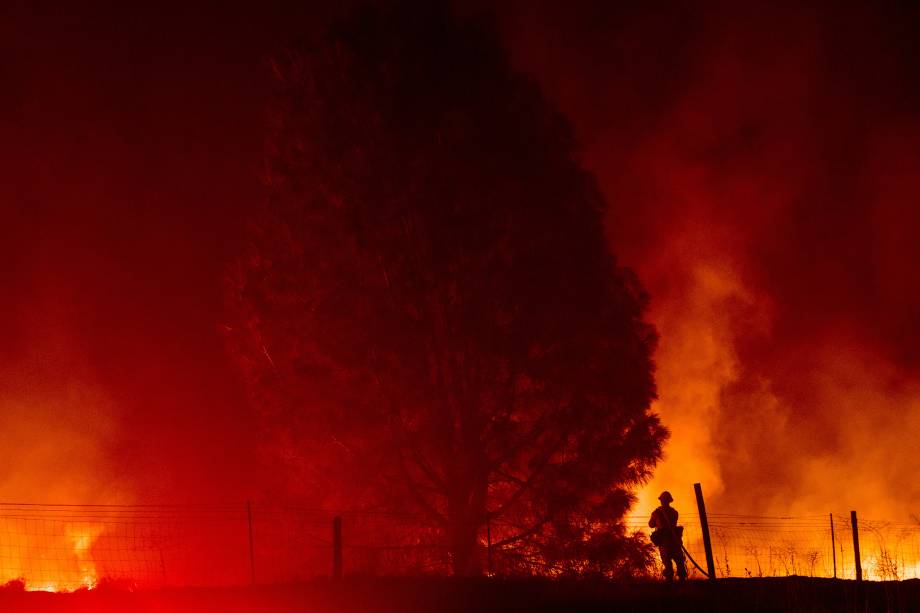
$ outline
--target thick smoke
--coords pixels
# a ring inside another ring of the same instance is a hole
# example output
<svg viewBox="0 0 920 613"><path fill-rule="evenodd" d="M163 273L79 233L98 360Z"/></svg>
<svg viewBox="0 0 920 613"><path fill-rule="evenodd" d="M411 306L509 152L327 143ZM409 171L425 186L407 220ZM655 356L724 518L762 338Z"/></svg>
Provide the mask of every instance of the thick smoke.
<svg viewBox="0 0 920 613"><path fill-rule="evenodd" d="M674 433L655 479L641 496L639 512L649 508L660 489L671 488L692 509L692 482L701 481L717 513L816 513L857 509L867 517L902 519L917 511L916 441L920 439L920 289L917 193L920 188L920 94L916 63L918 14L903 10L749 7L743 9L730 5L706 12L674 6L636 11L593 8L568 13L552 8L509 16L503 22L521 68L535 74L576 124L588 164L595 170L611 203L609 237L624 263L635 267L652 296L651 316L661 335L658 363L659 412Z"/></svg>
<svg viewBox="0 0 920 613"><path fill-rule="evenodd" d="M632 8L616 2L502 2L499 21L514 58L574 121L585 155L610 201L609 235L614 252L637 270L653 297L651 316L662 334L658 360L659 410L674 433L651 491L670 487L686 509L692 482L702 481L714 511L857 510L869 516L905 516L918 495L913 466L919 432L920 300L917 194L920 182L917 8L769 7L734 2L704 10L679 3ZM264 10L228 9L217 19L203 9L65 11L24 5L0 21L6 52L0 64L4 170L0 235L0 385L7 467L0 475L3 496L54 501L168 500L209 496L243 498L254 430L219 337L221 273L245 209L259 197L260 118L270 78L263 60L280 43L318 22L302 7L296 20L281 1ZM55 472L60 466L81 470L84 479Z"/></svg>
<svg viewBox="0 0 920 613"><path fill-rule="evenodd" d="M125 502L132 498L134 490L113 468L107 452L116 444L118 411L103 389L93 383L94 377L78 359L67 330L50 326L45 319L40 330L31 327L30 347L18 358L16 365L4 364L0 387L3 409L0 413L0 443L5 459L0 470L0 502L35 502L78 503L88 501Z"/></svg>
<svg viewBox="0 0 920 613"><path fill-rule="evenodd" d="M0 60L0 157L4 168L0 185L0 447L5 451L0 471L0 501L62 503L165 502L243 500L252 493L252 425L220 336L222 272L226 254L234 252L239 210L259 198L260 114L264 96L251 93L261 70L258 50L239 51L239 32L204 32L212 17L161 5L145 14L136 7L55 7L8 3L0 11L3 54Z"/></svg>

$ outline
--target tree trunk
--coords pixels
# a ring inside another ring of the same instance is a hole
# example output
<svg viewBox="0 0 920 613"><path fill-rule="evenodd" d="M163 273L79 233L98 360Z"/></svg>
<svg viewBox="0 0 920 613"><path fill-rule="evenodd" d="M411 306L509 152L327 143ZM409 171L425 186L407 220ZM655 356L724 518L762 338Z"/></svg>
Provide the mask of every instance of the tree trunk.
<svg viewBox="0 0 920 613"><path fill-rule="evenodd" d="M477 556L476 537L479 527L472 525L467 521L460 520L450 526L450 551L453 576L478 576L482 574L482 569Z"/></svg>
<svg viewBox="0 0 920 613"><path fill-rule="evenodd" d="M448 512L449 550L451 558L453 576L481 576L483 572L482 552L478 542L478 534L485 521L485 504L487 483L485 479L476 478L472 487L462 492L458 497L453 499Z"/></svg>

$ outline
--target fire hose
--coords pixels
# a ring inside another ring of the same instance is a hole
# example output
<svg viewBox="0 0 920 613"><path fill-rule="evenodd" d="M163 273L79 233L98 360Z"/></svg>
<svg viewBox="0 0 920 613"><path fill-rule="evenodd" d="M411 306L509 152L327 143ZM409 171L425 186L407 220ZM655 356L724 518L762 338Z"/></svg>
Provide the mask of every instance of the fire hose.
<svg viewBox="0 0 920 613"><path fill-rule="evenodd" d="M700 566L695 560L683 544L681 542L681 548L687 558L691 561L698 571L708 578L711 576L704 570Z"/></svg>
<svg viewBox="0 0 920 613"><path fill-rule="evenodd" d="M695 560L683 544L682 540L682 536L678 535L674 528L671 524L669 518L664 513L660 514L663 518L674 541L680 543L681 549L686 556L692 563L697 570L702 573L705 577L710 578L710 576Z"/></svg>

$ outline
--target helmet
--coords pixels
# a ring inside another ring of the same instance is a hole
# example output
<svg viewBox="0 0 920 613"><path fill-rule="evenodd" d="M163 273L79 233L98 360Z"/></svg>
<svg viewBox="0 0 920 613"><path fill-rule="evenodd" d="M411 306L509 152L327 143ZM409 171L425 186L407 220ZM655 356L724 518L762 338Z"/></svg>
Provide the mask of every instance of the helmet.
<svg viewBox="0 0 920 613"><path fill-rule="evenodd" d="M673 502L673 498L669 491L664 491L659 495L658 499L663 502Z"/></svg>

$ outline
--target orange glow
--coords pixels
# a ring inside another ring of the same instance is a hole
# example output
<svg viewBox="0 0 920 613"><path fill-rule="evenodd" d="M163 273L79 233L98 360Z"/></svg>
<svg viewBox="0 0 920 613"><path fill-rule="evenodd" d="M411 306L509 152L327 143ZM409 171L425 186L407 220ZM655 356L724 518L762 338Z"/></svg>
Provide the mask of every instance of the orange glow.
<svg viewBox="0 0 920 613"><path fill-rule="evenodd" d="M96 568L91 555L91 546L93 542L102 530L101 526L89 528L85 527L75 530L74 529L68 530L69 536L73 542L73 550L78 563L80 574L80 583L82 587L93 588L97 584Z"/></svg>
<svg viewBox="0 0 920 613"><path fill-rule="evenodd" d="M713 22L707 43L692 60L696 79L668 101L657 120L621 157L611 158L599 147L593 161L613 202L637 209L638 222L618 211L611 221L611 244L635 270L651 296L648 317L660 334L656 355L658 398L654 408L672 432L661 462L633 508L636 517L648 517L661 490L670 490L683 517L697 513L692 483L701 482L709 514L807 518L808 527L789 528L790 519L754 529L726 528L724 538L760 556L783 572L783 550L795 555L795 570L810 570L815 551L830 559L828 513L846 525L851 509L874 527L861 536L863 568L867 576L918 576L920 558L915 441L920 440L920 393L915 346L916 269L915 206L911 205L920 159L906 141L917 139L917 125L879 116L868 117L863 158L845 173L828 163L827 135L814 108L826 60L822 27L811 15L780 9L770 15L790 25L788 41L778 50L759 22L734 19ZM852 536L847 532L836 539L852 566ZM835 104L855 109L859 101L834 95ZM732 564L731 573L743 577L745 564Z"/></svg>
<svg viewBox="0 0 920 613"><path fill-rule="evenodd" d="M691 273L692 285L680 309L658 309L651 314L661 336L659 350L657 354L659 398L654 407L672 433L665 452L665 461L656 469L654 479L640 493L636 510L643 515L649 515L658 504L657 497L662 490L668 489L686 503L693 499L691 484L696 481L706 483L706 494L716 494L722 491L721 475L709 451L713 448L711 427L720 408L720 391L737 377L737 359L731 345L731 329L728 321L721 316L721 306L726 300L745 295L736 277L731 271L708 264L699 264Z"/></svg>
<svg viewBox="0 0 920 613"><path fill-rule="evenodd" d="M911 490L914 471L912 454L904 452L905 441L920 439L920 386L905 378L897 367L843 327L835 327L790 348L790 359L804 367L793 370L794 386L807 389L807 407L774 391L777 384L790 384L743 362L738 347L753 336L770 339L773 332L773 301L751 279L734 244L714 240L712 230L688 226L674 236L671 250L645 265L651 284L670 288L659 292L649 315L661 335L656 357L659 398L654 407L672 434L652 481L637 494L636 518L647 517L657 505L660 491L670 490L689 530L686 543L700 563L703 559L692 484L702 482L709 514L791 517L757 526L736 526L737 519L722 519L725 525L712 530L717 569L736 576L791 574L832 576L828 513L834 512L844 531L837 535L839 577L853 576L852 537L847 525L849 510L856 509L861 519L885 520L893 525L875 522L861 534L863 574L870 579L920 577L920 525L902 494ZM803 414L824 419L818 430Z"/></svg>
<svg viewBox="0 0 920 613"><path fill-rule="evenodd" d="M92 554L93 543L103 530L102 525L81 525L64 525L64 531L48 530L25 534L8 534L4 539L4 546L0 547L0 555L4 559L0 584L21 579L28 591L64 592L97 587L98 578ZM36 524L41 521L45 528L54 525L50 522L29 519L24 521Z"/></svg>
<svg viewBox="0 0 920 613"><path fill-rule="evenodd" d="M500 3L529 10L495 8L509 54L573 123L573 136L610 205L606 221L611 249L649 291L648 321L657 328L655 411L671 432L662 461L630 510L630 528L642 531L662 489L673 493L693 556L702 559L693 483L701 482L712 521L716 562L736 576L791 572L829 574L829 512L838 518L837 561L843 577L853 568L849 511L871 523L862 534L863 567L868 578L920 578L920 482L917 472L920 431L920 165L916 27L886 9L846 10L763 2L721 3L705 10L614 10L601 3ZM220 277L240 252L244 222L265 195L256 172L261 167L267 80L265 61L278 43L322 24L324 18L294 19L281 10L261 12L257 29L247 17L223 21L218 35L201 35L211 16L158 14L155 25L110 11L76 29L69 11L34 11L15 2L23 24L4 28L17 60L9 95L0 98L14 120L4 122L9 180L1 181L3 266L0 283L0 501L90 503L217 501L281 494L304 500L314 452L262 425L223 346ZM247 582L249 570L243 520L164 528L60 519L3 511L0 504L0 584L21 579L29 590L68 591L107 585L113 575L143 584ZM730 515L791 518L751 526ZM329 526L323 525L315 556L324 556ZM32 32L45 32L50 44L38 44ZM200 563L216 558L234 561L223 566ZM294 471L277 469L280 455ZM327 448L347 449L337 438Z"/></svg>
<svg viewBox="0 0 920 613"><path fill-rule="evenodd" d="M743 255L730 243L713 240L712 232L688 227L674 238L672 250L645 265L652 284L668 285L670 290L657 293L649 316L660 332L657 366L659 398L654 407L673 434L665 447L665 456L650 483L637 494L636 517L647 517L658 504L657 495L667 488L690 529L686 543L700 563L703 559L695 501L692 483L702 482L708 513L791 518L754 526L736 526L732 517L712 531L717 570L736 576L787 574L832 576L828 513L835 512L841 533L837 535L838 577L853 577L852 536L848 529L849 510L856 509L861 519L877 520L860 530L864 577L877 580L920 577L920 528L910 497L914 471L912 454L905 452L905 442L920 439L920 387L868 343L840 324L789 347L789 361L801 367L787 371L744 363L739 347L753 336L770 340L774 323L773 303L742 265ZM806 390L807 406L800 399L775 392L777 385Z"/></svg>
<svg viewBox="0 0 920 613"><path fill-rule="evenodd" d="M650 315L661 335L657 356L659 397L655 407L673 433L652 481L640 491L634 513L646 517L658 504L657 495L666 488L674 494L677 506L685 515L697 512L692 483L702 482L709 513L779 516L821 516L834 511L842 520L852 508L862 517L912 524L916 510L904 502L902 493L911 490L912 456L904 453L904 442L920 437L920 386L903 380L898 368L842 329L815 339L809 345L792 348L799 361L804 354L811 368L794 373L806 383L810 400L809 411L832 417L821 433L832 439L833 445L808 439L811 434L795 423L795 416L803 408L773 392L774 382L763 373L742 394L732 391L744 374L737 347L744 335L771 335L771 299L758 293L731 262L734 256L728 253L721 258L696 258L684 272L683 291L656 302ZM897 543L889 544L903 571L916 576L920 552L897 551ZM871 566L885 566L876 561L867 544L863 562Z"/></svg>

